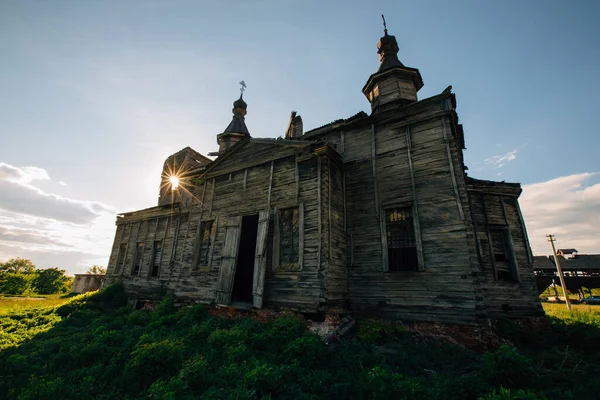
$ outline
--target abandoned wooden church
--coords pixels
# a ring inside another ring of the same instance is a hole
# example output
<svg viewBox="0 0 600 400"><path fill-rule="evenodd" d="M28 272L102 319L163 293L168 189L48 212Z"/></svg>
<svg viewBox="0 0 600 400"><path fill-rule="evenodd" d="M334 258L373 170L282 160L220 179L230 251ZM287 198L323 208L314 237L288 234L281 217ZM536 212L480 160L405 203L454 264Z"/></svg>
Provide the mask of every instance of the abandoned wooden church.
<svg viewBox="0 0 600 400"><path fill-rule="evenodd" d="M418 69L405 66L399 61L397 40L386 32L377 44L381 67L369 77L362 90L371 105L371 114L362 112L304 133L301 118L293 112L284 139L254 139L244 121L248 106L241 97L233 103L233 120L217 138L219 148L213 161L188 147L172 155L164 162L158 206L120 214L107 273L109 281L122 280L132 300L156 299L169 292L184 301L245 307L285 309L314 313L347 312L408 320L472 324L479 319L502 316L516 317L542 315L532 267L533 258L519 204L520 184L477 180L466 175L463 158L464 134L457 117L455 96L449 88L434 97L418 100L417 94L424 84Z"/></svg>

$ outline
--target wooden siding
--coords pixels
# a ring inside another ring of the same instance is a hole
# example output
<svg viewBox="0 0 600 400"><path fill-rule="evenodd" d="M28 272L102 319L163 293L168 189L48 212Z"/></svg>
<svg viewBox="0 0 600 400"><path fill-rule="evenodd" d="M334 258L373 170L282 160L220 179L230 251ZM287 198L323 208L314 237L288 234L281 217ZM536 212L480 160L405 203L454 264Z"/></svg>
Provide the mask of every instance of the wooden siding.
<svg viewBox="0 0 600 400"><path fill-rule="evenodd" d="M313 312L349 307L354 312L411 320L457 323L470 323L485 317L540 315L526 231L518 205L518 191L475 187L464 174L463 153L464 139L452 106L452 94L441 95L406 107L379 113L350 124L311 136L313 140L246 140L208 166L207 172L189 178L186 183L191 194L177 204L125 214L118 220L107 273L110 282L121 278L132 298L151 299L171 292L184 301L228 304L235 274L239 223L245 215L261 215L253 282L254 305L268 307ZM412 207L419 266L419 272L389 272L387 266L387 239L382 232L384 209L394 207ZM279 266L273 260L278 240L275 236L276 210L298 206L301 225L300 262L296 265ZM505 225L513 251L518 282L498 281L490 240L490 228ZM200 221L214 220L208 265L193 266L197 249ZM164 243L159 277L150 277L154 243L157 239ZM138 275L131 275L137 242L143 242L141 270ZM124 243L126 250L123 268L117 272L118 252ZM383 85L381 95L394 97Z"/></svg>
<svg viewBox="0 0 600 400"><path fill-rule="evenodd" d="M120 279L124 281L131 298L151 298L172 292L179 298L198 302L209 303L223 299L217 298L219 277L228 258L223 256L230 217L258 214L267 209L270 221L266 238L264 284L262 294L264 306L312 311L321 309L324 303L323 280L319 271L325 269L326 258L322 257L322 266L318 265L318 255L321 241L318 235L319 216L327 221L327 203L323 203L320 215L318 200L319 195L317 157L302 152L303 146L294 146L281 152L285 157L239 170L231 170L227 161L218 166L229 172L219 175L214 170L212 177L204 176L196 180L195 185L189 189L194 198L193 202L175 212L167 208L160 211L153 210L147 214L153 217L148 219L143 213L124 218L119 223L109 265L113 271L120 243L127 239L130 243L126 265L131 265L136 241L144 242L142 265L139 275L131 276L131 268L126 268L126 273L116 276L112 273L111 280ZM273 209L297 206L303 204L302 216L304 224L302 264L301 269L296 271L273 271L271 261L273 249ZM199 225L202 220L214 220L214 235L209 252L210 261L207 267L193 268L194 253L196 249ZM150 273L153 243L157 240L163 240L163 252L159 278L150 278ZM225 265L228 277L235 273L235 267ZM283 147L264 145L268 153ZM328 179L322 181L321 191L328 191ZM327 235L328 227L323 226L322 234ZM225 293L229 288L226 284L221 291ZM322 193L323 198L327 201L327 193ZM291 148L296 154L288 155ZM327 174L326 168L320 175ZM258 280L264 279L259 273ZM329 251L325 246L321 251Z"/></svg>
<svg viewBox="0 0 600 400"><path fill-rule="evenodd" d="M515 196L503 196L493 193L486 193L482 191L470 191L470 199L473 209L477 238L481 246L482 263L478 281L483 312L486 317L491 317L511 315L517 316L541 314L541 305L538 298L532 264L530 260L527 240L517 204L518 200ZM499 226L506 226L510 234L510 239L516 262L518 280L508 281L497 279L495 271L495 263L491 248L490 225Z"/></svg>

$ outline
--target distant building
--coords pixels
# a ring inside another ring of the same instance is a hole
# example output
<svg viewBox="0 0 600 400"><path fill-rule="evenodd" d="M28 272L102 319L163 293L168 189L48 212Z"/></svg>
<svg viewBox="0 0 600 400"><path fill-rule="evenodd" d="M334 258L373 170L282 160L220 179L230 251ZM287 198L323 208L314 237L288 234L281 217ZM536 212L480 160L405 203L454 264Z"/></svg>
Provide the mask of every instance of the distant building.
<svg viewBox="0 0 600 400"><path fill-rule="evenodd" d="M558 249L556 253L558 254L556 255L569 259L567 258L572 258L576 256L578 252L576 249L570 248L572 249Z"/></svg>
<svg viewBox="0 0 600 400"><path fill-rule="evenodd" d="M105 274L75 274L71 293L85 293L91 291L95 291L100 289L106 277Z"/></svg>
<svg viewBox="0 0 600 400"><path fill-rule="evenodd" d="M398 43L386 30L378 45L380 68L369 77L362 90L371 107L370 114L361 112L304 133L301 117L293 112L282 140L252 138L244 120L248 107L242 96L233 103L233 119L224 131L217 135L218 151L214 161L187 147L164 161L158 206L117 215L115 239L107 269L109 282L122 281L132 300L152 299L169 292L186 301L244 307L267 307L308 312L346 311L401 319L471 324L482 318L502 316L536 316L542 313L535 285L532 255L518 201L521 190L520 184L479 180L466 176L463 155L466 139L456 111L456 99L450 87L435 96L418 101L417 92L424 86L419 69L404 66L397 57Z"/></svg>
<svg viewBox="0 0 600 400"><path fill-rule="evenodd" d="M559 255L557 250L557 254L561 268L565 276L600 276L600 254L577 254L576 250L573 252L563 252ZM550 255L551 256L535 256L534 271L536 275L555 275L557 270L555 264L554 257ZM564 257L563 254L569 254L568 258Z"/></svg>

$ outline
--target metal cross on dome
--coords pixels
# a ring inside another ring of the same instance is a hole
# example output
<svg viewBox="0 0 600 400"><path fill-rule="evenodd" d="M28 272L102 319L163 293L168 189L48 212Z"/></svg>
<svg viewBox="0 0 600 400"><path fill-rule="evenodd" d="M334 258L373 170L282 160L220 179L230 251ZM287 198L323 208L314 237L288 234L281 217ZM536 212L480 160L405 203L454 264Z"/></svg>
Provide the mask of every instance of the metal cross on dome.
<svg viewBox="0 0 600 400"><path fill-rule="evenodd" d="M387 31L387 28L385 18L383 14L381 15L382 17L384 29L384 33L386 37L388 33Z"/></svg>
<svg viewBox="0 0 600 400"><path fill-rule="evenodd" d="M244 81L243 80L238 83L242 86L241 87L240 90L242 95L244 91L245 91L247 86L246 85Z"/></svg>

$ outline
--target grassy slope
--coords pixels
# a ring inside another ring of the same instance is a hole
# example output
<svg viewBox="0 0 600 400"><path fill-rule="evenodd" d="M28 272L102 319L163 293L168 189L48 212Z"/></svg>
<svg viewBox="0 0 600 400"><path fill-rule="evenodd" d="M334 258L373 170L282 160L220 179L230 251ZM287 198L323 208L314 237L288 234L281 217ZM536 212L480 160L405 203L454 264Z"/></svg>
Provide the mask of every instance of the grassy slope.
<svg viewBox="0 0 600 400"><path fill-rule="evenodd" d="M303 320L293 316L282 317L265 324L247 318L227 319L209 316L204 308L199 306L177 310L168 298L154 312L121 308L125 297L117 286L99 294L74 297L59 307L34 306L30 309L0 313L0 398L39 399L67 399L84 397L110 399L264 398L308 399L312 398L479 399L554 399L595 398L600 389L598 378L600 359L596 350L600 337L600 313L593 309L567 314L557 305L547 305L551 325L542 333L526 333L510 322L499 323L498 330L516 346L505 346L496 351L479 354L451 345L433 342L410 334L394 323L362 320L357 337L329 347L307 332Z"/></svg>

